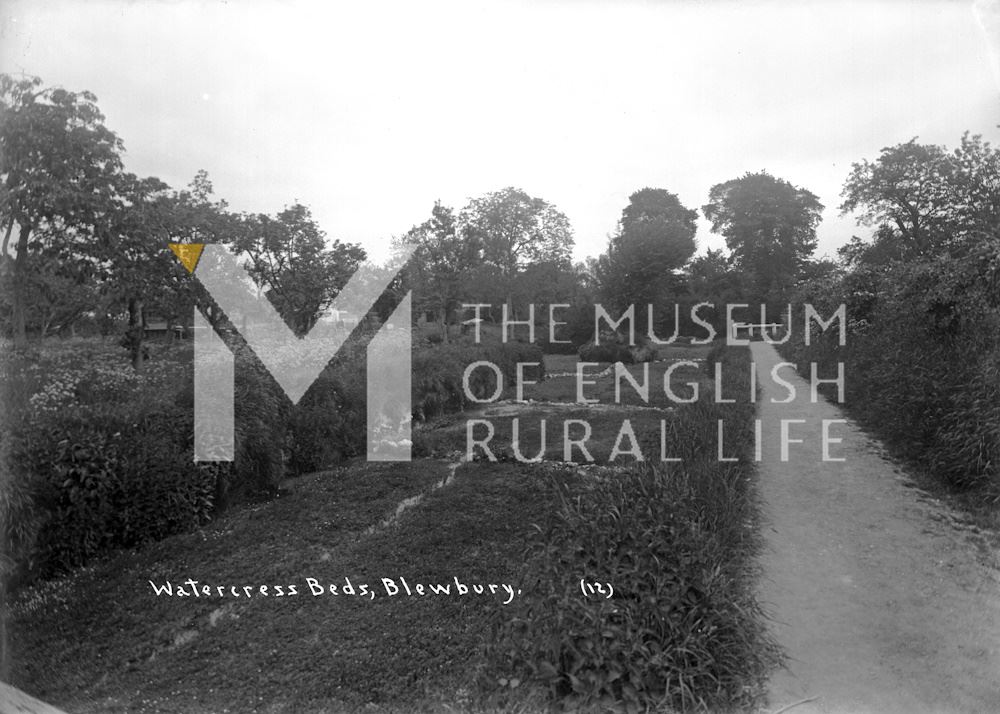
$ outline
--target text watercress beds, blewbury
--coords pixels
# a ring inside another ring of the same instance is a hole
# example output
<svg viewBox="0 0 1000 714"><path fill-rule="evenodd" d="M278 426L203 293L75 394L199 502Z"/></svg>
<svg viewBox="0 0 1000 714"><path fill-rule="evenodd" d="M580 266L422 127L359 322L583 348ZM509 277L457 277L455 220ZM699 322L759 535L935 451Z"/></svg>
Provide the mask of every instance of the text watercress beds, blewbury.
<svg viewBox="0 0 1000 714"><path fill-rule="evenodd" d="M486 597L495 598L502 604L508 604L523 593L520 589L506 583L484 583L467 581L456 576L444 582L427 583L410 581L402 576L380 578L375 586L346 577L337 582L324 582L309 576L298 583L255 585L221 585L208 583L190 578L176 584L168 580L161 583L148 581L155 596L164 597L202 599L271 599L296 597L300 595L346 597L373 600L377 597L422 597L433 596Z"/></svg>

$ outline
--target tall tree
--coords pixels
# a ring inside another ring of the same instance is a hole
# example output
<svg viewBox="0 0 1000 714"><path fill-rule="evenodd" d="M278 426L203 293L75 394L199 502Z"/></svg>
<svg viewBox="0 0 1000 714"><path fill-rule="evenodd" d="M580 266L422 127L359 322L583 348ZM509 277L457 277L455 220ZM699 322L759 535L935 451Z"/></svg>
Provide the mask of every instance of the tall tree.
<svg viewBox="0 0 1000 714"><path fill-rule="evenodd" d="M816 247L816 229L821 219L822 205L813 193L762 171L715 185L710 190L709 201L701 210L712 223L712 231L724 235L734 264L749 280L751 293L746 297L764 302L783 301L803 266Z"/></svg>
<svg viewBox="0 0 1000 714"><path fill-rule="evenodd" d="M133 367L141 371L144 359L143 343L145 335L147 309L150 303L163 299L162 293L168 291L173 277L179 270L176 259L169 249L169 236L173 231L174 216L168 186L157 178L143 178L125 172L118 179L116 208L96 228L93 252L98 262L98 273L102 293L111 299L112 304L123 305L127 312L128 321L122 343L129 351Z"/></svg>
<svg viewBox="0 0 1000 714"><path fill-rule="evenodd" d="M482 246L465 231L460 231L453 209L436 202L428 220L410 229L406 234L396 241L397 245L406 245L416 247L406 270L406 280L414 290L415 301L417 309L434 311L441 316L443 339L448 342L450 319L466 296L466 290L471 274L482 261Z"/></svg>
<svg viewBox="0 0 1000 714"><path fill-rule="evenodd" d="M524 267L533 263L548 262L569 265L573 243L573 234L567 217L553 205L540 198L530 196L521 189L509 187L472 200L461 213L459 219L461 229L468 238L483 246L483 261L495 270L503 289L509 312L513 310L513 295L517 276Z"/></svg>
<svg viewBox="0 0 1000 714"><path fill-rule="evenodd" d="M881 227L881 239L895 243L894 252L902 257L915 257L927 254L940 239L946 220L941 191L943 175L952 171L948 156L940 146L916 144L916 138L905 143L882 149L879 158L874 161L863 160L854 164L842 192L844 200L840 208L842 213L857 211L859 224Z"/></svg>
<svg viewBox="0 0 1000 714"><path fill-rule="evenodd" d="M300 335L307 333L343 287L367 255L360 245L333 240L328 246L325 234L319 227L306 206L294 204L272 217L262 214L245 216L243 225L231 246L233 251L248 258L248 272L258 286L264 289L268 298L293 330Z"/></svg>
<svg viewBox="0 0 1000 714"><path fill-rule="evenodd" d="M104 126L104 117L98 109L95 96L88 92L72 92L59 88L41 88L41 79L30 77L18 80L8 75L0 75L0 223L4 231L3 254L6 255L12 230L17 227L16 256L13 267L12 321L15 344L25 343L25 299L29 250L42 248L43 227L54 224L81 229L99 223L111 208L116 189L115 180L121 169L122 144L116 135Z"/></svg>
<svg viewBox="0 0 1000 714"><path fill-rule="evenodd" d="M599 260L598 269L602 294L620 309L634 303L637 310L636 316L640 326L644 325L647 305L653 305L669 295L678 286L675 271L685 264L696 250L695 238L697 213L683 205L676 195L664 189L647 187L633 193L623 211L617 234L610 238L607 251Z"/></svg>
<svg viewBox="0 0 1000 714"><path fill-rule="evenodd" d="M214 188L206 171L200 169L186 188L160 196L161 208L169 218L160 225L162 244L177 243L232 243L245 225L241 218L229 212L227 202L214 199ZM202 306L211 325L217 326L223 315L200 282L192 279L187 270L174 259L174 269L167 274L168 282L164 289L150 296L149 306L172 322L189 313L194 305Z"/></svg>
<svg viewBox="0 0 1000 714"><path fill-rule="evenodd" d="M1000 151L978 137L965 133L958 148L951 152L940 146L917 143L916 139L883 149L876 160L855 163L843 187L841 213L856 212L859 224L876 227L871 243L855 240L841 253L847 260L855 263L884 264L893 260L912 260L965 254L987 239L1000 235Z"/></svg>

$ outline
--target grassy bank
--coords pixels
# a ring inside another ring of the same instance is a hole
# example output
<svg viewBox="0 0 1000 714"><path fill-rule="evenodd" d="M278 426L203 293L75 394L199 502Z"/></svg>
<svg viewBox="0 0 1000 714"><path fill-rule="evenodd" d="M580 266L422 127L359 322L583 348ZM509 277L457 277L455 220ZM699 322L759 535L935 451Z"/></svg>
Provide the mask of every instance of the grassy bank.
<svg viewBox="0 0 1000 714"><path fill-rule="evenodd" d="M744 452L753 412L749 403L715 405L705 372L700 374L703 400L666 415L678 440L691 444L690 459L672 469L642 465L580 469L554 463L478 462L462 465L445 488L452 465L435 459L387 465L361 463L296 479L273 501L236 509L196 531L118 553L63 577L25 589L12 604L13 684L72 712L165 712L496 711L595 706L633 712L658 702L684 711L748 707L760 693L765 669L776 660L752 596L752 556L756 546L752 474L749 462L718 464L713 447L718 419L725 419L733 450ZM748 354L745 350L723 353L726 390L746 376ZM580 580L613 584L615 595L608 600L581 592ZM175 594L189 577L209 594ZM453 449L462 449L465 431L453 431ZM494 594L476 595L476 585L498 585ZM450 585L449 594L427 594L431 585ZM355 594L343 594L348 578ZM394 516L401 501L411 506Z"/></svg>

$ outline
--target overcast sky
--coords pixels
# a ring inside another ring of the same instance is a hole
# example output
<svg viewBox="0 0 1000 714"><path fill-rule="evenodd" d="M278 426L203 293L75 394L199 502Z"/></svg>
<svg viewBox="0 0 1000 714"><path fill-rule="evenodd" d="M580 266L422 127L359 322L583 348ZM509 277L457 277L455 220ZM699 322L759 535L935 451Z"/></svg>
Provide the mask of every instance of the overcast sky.
<svg viewBox="0 0 1000 714"><path fill-rule="evenodd" d="M1000 144L1000 35L996 2L606 2L316 3L273 0L223 2L1 0L0 68L39 76L49 85L94 91L109 126L125 140L127 169L184 187L201 167L208 171L218 194L238 210L274 212L296 200L309 206L329 236L363 244L376 257L386 256L389 238L426 219L436 198L459 209L472 197L513 184L553 203L568 215L576 234L576 258L600 253L631 192L646 186L667 188L691 208L701 208L712 185L761 168L817 194L826 208L817 255L830 255L854 233L870 234L839 213L840 189L853 161L876 157L880 148L913 138L954 147L965 129ZM701 250L725 244L702 220L697 238Z"/></svg>

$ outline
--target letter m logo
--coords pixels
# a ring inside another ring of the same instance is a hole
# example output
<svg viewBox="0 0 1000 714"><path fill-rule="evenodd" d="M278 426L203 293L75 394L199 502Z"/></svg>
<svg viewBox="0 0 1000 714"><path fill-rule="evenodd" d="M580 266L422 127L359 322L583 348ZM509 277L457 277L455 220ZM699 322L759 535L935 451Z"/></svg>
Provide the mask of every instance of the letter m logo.
<svg viewBox="0 0 1000 714"><path fill-rule="evenodd" d="M171 244L172 250L208 292L293 404L297 404L347 340L351 330L338 323L321 320L301 339L290 330L267 298L260 294L234 255L223 245ZM382 325L367 347L367 459L374 461L409 461L411 456L411 315L412 293L407 293L386 323ZM196 307L194 311L194 461L232 461L234 457L234 390L235 358L226 344ZM413 251L398 255L387 270L365 264L350 279L331 305L332 311L361 317L368 313Z"/></svg>

